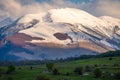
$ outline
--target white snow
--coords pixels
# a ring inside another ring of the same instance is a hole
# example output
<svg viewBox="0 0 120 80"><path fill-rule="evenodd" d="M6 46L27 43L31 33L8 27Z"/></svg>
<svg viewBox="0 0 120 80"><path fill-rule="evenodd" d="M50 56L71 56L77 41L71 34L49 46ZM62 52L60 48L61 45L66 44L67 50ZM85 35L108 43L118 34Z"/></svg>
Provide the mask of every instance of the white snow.
<svg viewBox="0 0 120 80"><path fill-rule="evenodd" d="M71 42L69 39L65 40L59 40L52 34L60 32L61 33L65 33L70 32L70 31L69 27L64 25L64 27L62 24L58 24L52 23L54 24L48 23L40 23L38 24L33 27L26 30L23 30L18 33L24 33L33 37L41 37L45 39L46 40L34 40L30 41L33 43L40 42L53 42L61 44L66 44Z"/></svg>
<svg viewBox="0 0 120 80"><path fill-rule="evenodd" d="M106 21L109 26L113 26L117 25L120 26L120 19L115 18L108 16L101 16L100 19L102 19L105 23Z"/></svg>
<svg viewBox="0 0 120 80"><path fill-rule="evenodd" d="M110 47L112 47L112 45L106 41L104 40L100 40L100 42Z"/></svg>
<svg viewBox="0 0 120 80"><path fill-rule="evenodd" d="M46 14L44 13L38 13L34 14L28 14L24 16L23 17L23 18L18 21L18 25L20 23L28 23L32 21L34 19L36 19L40 21L41 23L42 21L42 17Z"/></svg>
<svg viewBox="0 0 120 80"><path fill-rule="evenodd" d="M101 21L97 18L91 15L84 11L77 9L70 8L66 8L64 9L55 9L49 10L50 16L51 14L51 20L52 18L53 22L62 22L75 24L73 23L79 23L83 24L87 26L87 25L94 26L99 24L99 23L95 21L99 21L99 22Z"/></svg>
<svg viewBox="0 0 120 80"><path fill-rule="evenodd" d="M99 33L101 33L102 36L106 36L110 38L112 37L114 26L116 25L120 27L120 19L113 18L111 17L105 16L98 18L82 10L78 9L69 8L66 8L62 9L53 9L49 10L45 13L41 13L31 14L25 15L17 24L22 23L26 25L27 23L27 25L34 19L35 19L39 20L39 24L38 22L34 27L28 29L22 30L18 33L24 33L33 37L41 37L45 39L46 40L34 40L30 41L33 43L44 42L52 42L56 43L63 44L71 43L70 39L64 40L58 40L55 36L54 38L53 34L58 32L63 33L67 33L71 38L72 36L73 41L76 42L78 37L80 38L78 39L82 39L82 36L85 39L89 39L89 36L84 36L83 34L79 35L80 31L84 31L90 34L92 33L88 31L88 30L83 27L84 26L87 27L87 28ZM104 41L100 41L103 43L109 46L110 46L109 43L108 43ZM74 34L74 31L78 33L77 34L77 35ZM74 29L75 30L73 31L70 29ZM69 23L70 25L65 25ZM96 36L98 37L97 34Z"/></svg>

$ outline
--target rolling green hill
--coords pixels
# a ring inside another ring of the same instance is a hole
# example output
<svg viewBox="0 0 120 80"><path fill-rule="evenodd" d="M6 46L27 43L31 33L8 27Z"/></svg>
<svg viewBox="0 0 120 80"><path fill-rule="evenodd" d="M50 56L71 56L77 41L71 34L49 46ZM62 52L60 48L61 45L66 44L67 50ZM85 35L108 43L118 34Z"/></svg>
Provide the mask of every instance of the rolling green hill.
<svg viewBox="0 0 120 80"><path fill-rule="evenodd" d="M0 79L1 80L35 80L36 76L40 74L41 74L49 78L51 79L49 80L114 80L114 78L109 75L111 75L117 72L120 72L120 57L112 57L112 59L111 59L108 57L104 58L96 58L86 59L73 61L60 63L56 63L54 64L54 68L57 68L60 74L58 75L53 75L52 73L48 73L47 69L45 65L33 65L31 70L31 66L16 66L16 68L15 72L14 72L10 74L3 74L1 78ZM103 72L104 76L100 78L95 78L93 74L94 69L95 69L98 68ZM73 72L76 67L83 67L83 75L78 75ZM85 70L85 66L87 66L91 67L91 71L87 72ZM7 70L7 67L2 67L2 69ZM12 77L14 79L8 79L8 77ZM69 73L69 75L66 75L66 73Z"/></svg>

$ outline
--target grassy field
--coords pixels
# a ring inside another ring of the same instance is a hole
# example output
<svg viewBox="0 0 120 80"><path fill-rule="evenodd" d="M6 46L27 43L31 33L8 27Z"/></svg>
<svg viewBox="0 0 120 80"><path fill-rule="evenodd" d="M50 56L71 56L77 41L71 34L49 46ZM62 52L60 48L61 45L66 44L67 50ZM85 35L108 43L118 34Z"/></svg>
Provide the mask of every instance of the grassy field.
<svg viewBox="0 0 120 80"><path fill-rule="evenodd" d="M30 66L18 66L16 67L16 71L11 74L6 75L8 74L1 75L3 76L0 79L1 80L8 80L8 77L12 77L13 79L14 80L35 80L36 76L40 74L44 75L49 78L51 79L49 80L115 80L109 76L107 76L99 78L94 78L93 71L95 68L99 68L100 69L104 72L110 73L111 74L116 72L120 72L120 57L113 57L112 60L109 60L109 58L94 58L82 60L78 60L69 62L57 63L55 63L54 67L58 69L60 73L60 75L54 75L51 73L45 73L45 72L47 69L45 65L36 65L32 66L33 68L31 71ZM80 66L84 68L85 66L89 66L93 69L92 70L91 72L88 72L82 71L85 72L83 73L88 75L83 75L82 76L74 74L74 72L73 72L76 67L79 67ZM68 75L65 75L67 72L71 74L67 76ZM119 64L119 66L114 66L114 64ZM93 66L96 64L99 66L97 67ZM8 68L4 67L2 67L6 70ZM20 68L22 69L19 69Z"/></svg>

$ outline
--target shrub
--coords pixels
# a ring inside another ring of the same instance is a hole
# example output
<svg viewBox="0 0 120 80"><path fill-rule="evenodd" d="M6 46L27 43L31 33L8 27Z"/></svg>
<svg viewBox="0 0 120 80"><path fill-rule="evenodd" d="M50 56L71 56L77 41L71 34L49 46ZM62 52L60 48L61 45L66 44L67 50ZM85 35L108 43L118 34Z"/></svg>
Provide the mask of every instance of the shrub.
<svg viewBox="0 0 120 80"><path fill-rule="evenodd" d="M68 76L71 74L68 72L67 71L65 75Z"/></svg>
<svg viewBox="0 0 120 80"><path fill-rule="evenodd" d="M35 80L50 80L50 79L43 75L38 75Z"/></svg>
<svg viewBox="0 0 120 80"><path fill-rule="evenodd" d="M110 57L109 60L112 60L114 58Z"/></svg>
<svg viewBox="0 0 120 80"><path fill-rule="evenodd" d="M49 63L47 64L46 65L46 66L49 71L53 71L52 70L54 66L54 64L53 63Z"/></svg>
<svg viewBox="0 0 120 80"><path fill-rule="evenodd" d="M95 78L98 78L102 76L102 71L100 69L96 69L95 68L94 73Z"/></svg>
<svg viewBox="0 0 120 80"><path fill-rule="evenodd" d="M13 78L12 77L8 77L8 79L6 80L13 80Z"/></svg>
<svg viewBox="0 0 120 80"><path fill-rule="evenodd" d="M119 64L115 64L112 66L117 67L119 66Z"/></svg>
<svg viewBox="0 0 120 80"><path fill-rule="evenodd" d="M15 71L15 66L13 65L9 65L6 73L9 74Z"/></svg>
<svg viewBox="0 0 120 80"><path fill-rule="evenodd" d="M118 72L114 74L115 79L119 79L120 80L120 72Z"/></svg>
<svg viewBox="0 0 120 80"><path fill-rule="evenodd" d="M83 68L81 67L76 67L74 70L75 73L79 75L82 75L83 73Z"/></svg>
<svg viewBox="0 0 120 80"><path fill-rule="evenodd" d="M20 67L17 69L21 70L23 68Z"/></svg>
<svg viewBox="0 0 120 80"><path fill-rule="evenodd" d="M85 66L85 70L86 72L90 72L91 71L91 67L89 66Z"/></svg>
<svg viewBox="0 0 120 80"><path fill-rule="evenodd" d="M102 78L110 78L112 76L109 72L103 71L102 74Z"/></svg>
<svg viewBox="0 0 120 80"><path fill-rule="evenodd" d="M97 63L96 65L95 63L94 67L98 67Z"/></svg>
<svg viewBox="0 0 120 80"><path fill-rule="evenodd" d="M101 66L105 67L107 66L109 66L105 64Z"/></svg>
<svg viewBox="0 0 120 80"><path fill-rule="evenodd" d="M34 69L32 68L34 67L30 66L30 70Z"/></svg>
<svg viewBox="0 0 120 80"><path fill-rule="evenodd" d="M56 69L53 69L52 73L54 74L52 75L59 75L60 74L58 70L59 69L54 68Z"/></svg>
<svg viewBox="0 0 120 80"><path fill-rule="evenodd" d="M0 68L0 78L2 76L2 72L3 72L2 68Z"/></svg>

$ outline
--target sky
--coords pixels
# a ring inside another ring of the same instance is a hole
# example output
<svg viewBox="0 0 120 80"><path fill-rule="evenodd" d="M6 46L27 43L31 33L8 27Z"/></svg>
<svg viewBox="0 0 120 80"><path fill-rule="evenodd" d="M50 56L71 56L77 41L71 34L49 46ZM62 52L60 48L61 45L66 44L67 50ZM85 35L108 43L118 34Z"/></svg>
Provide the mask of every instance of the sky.
<svg viewBox="0 0 120 80"><path fill-rule="evenodd" d="M65 1L70 1L74 3L87 2L94 1L96 0L67 0ZM52 1L50 0L37 0L36 1L41 2L48 1ZM58 0L56 0L56 1L57 1Z"/></svg>
<svg viewBox="0 0 120 80"><path fill-rule="evenodd" d="M93 15L98 17L103 16L110 16L118 18L120 18L120 9L119 11L120 6L119 3L120 5L120 0L0 0L0 16L8 16L13 18L17 18L26 14L33 13L45 12L49 10L49 9L68 8L74 8L81 9L88 12L89 13Z"/></svg>

